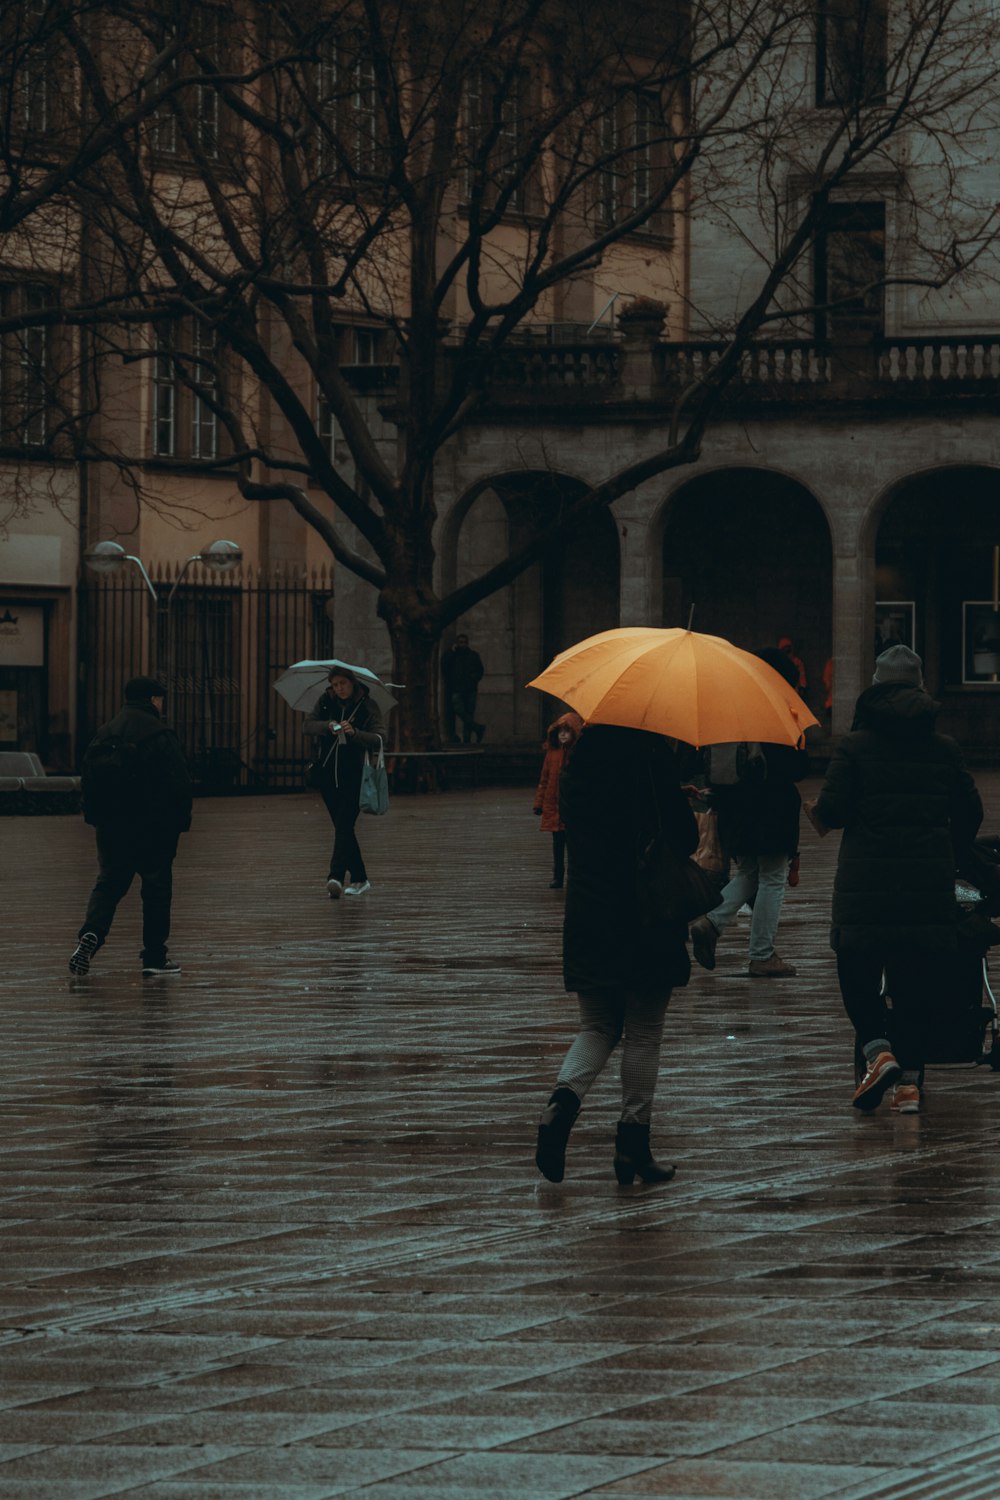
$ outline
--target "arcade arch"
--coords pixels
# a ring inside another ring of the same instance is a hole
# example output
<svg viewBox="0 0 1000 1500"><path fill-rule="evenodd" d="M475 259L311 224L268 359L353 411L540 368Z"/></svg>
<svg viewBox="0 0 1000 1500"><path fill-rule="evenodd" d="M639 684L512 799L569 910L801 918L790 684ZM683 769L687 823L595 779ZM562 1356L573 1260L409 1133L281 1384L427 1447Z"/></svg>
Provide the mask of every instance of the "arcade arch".
<svg viewBox="0 0 1000 1500"><path fill-rule="evenodd" d="M878 519L874 545L876 628L894 626L897 633L913 631L906 641L923 657L927 689L943 703L939 724L979 760L1000 741L1000 611L996 611L995 557L1000 558L1000 506L998 502L998 471L990 466L946 467L911 476L894 486Z"/></svg>
<svg viewBox="0 0 1000 1500"><path fill-rule="evenodd" d="M815 496L805 485L775 470L732 467L697 475L675 488L660 514L663 626L685 625L694 606L693 628L722 636L749 650L774 644L784 635L791 636L806 669L808 684L805 696L818 717L823 718L823 669L832 652L832 548L828 521Z"/></svg>
<svg viewBox="0 0 1000 1500"><path fill-rule="evenodd" d="M594 512L578 525L567 540L553 548L508 587L475 606L456 624L482 656L487 673L480 690L480 716L488 724L490 741L538 741L554 705L523 687L553 656L578 639L619 624L620 539L614 517L607 509ZM542 471L522 471L493 477L479 484L456 504L442 533L442 585L446 591L482 573L529 539L539 525L586 489L583 483L566 475Z"/></svg>

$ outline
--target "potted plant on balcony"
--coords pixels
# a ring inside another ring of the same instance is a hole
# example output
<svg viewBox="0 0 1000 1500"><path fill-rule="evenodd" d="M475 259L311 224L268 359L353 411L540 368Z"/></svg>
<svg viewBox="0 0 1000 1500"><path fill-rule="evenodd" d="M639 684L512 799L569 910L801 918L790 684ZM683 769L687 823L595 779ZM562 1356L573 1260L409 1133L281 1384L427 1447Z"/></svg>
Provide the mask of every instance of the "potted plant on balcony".
<svg viewBox="0 0 1000 1500"><path fill-rule="evenodd" d="M666 323L668 309L667 304L655 298L647 296L638 296L622 305L618 313L618 325L624 336L652 340L658 338L662 333Z"/></svg>

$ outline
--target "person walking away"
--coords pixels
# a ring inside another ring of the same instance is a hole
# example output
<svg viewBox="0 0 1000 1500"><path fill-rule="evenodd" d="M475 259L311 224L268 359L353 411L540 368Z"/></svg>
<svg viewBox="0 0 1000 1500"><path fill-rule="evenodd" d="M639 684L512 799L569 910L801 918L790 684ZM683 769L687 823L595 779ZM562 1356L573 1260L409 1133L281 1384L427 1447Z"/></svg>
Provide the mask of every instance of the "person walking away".
<svg viewBox="0 0 1000 1500"><path fill-rule="evenodd" d="M544 743L544 755L539 782L535 793L533 813L541 818L541 831L552 833L553 875L549 889L560 889L564 886L566 833L559 809L560 776L579 737L583 722L579 715L571 711L558 718L549 726Z"/></svg>
<svg viewBox="0 0 1000 1500"><path fill-rule="evenodd" d="M372 888L356 834L363 764L368 751L377 751L385 732L381 717L365 683L346 668L337 666L329 672L327 688L318 701L312 716L305 721L304 733L315 740L314 761L319 788L335 831L326 886L330 899L366 894Z"/></svg>
<svg viewBox="0 0 1000 1500"><path fill-rule="evenodd" d="M983 817L982 801L954 740L936 731L938 706L924 690L921 658L901 643L878 656L872 685L857 699L853 727L835 751L817 799L806 810L819 833L843 828L833 893L831 937L843 1002L867 1065L851 1101L857 1110L872 1111L893 1086L892 1107L903 1114L920 1111L922 1017L947 982L957 952L959 911L954 892L956 867L967 855ZM890 977L893 1041L882 984L883 970Z"/></svg>
<svg viewBox="0 0 1000 1500"><path fill-rule="evenodd" d="M672 989L686 985L690 972L684 922L644 923L637 895L640 856L657 833L679 854L687 857L698 845L697 825L679 782L670 743L660 735L636 729L602 725L586 725L561 776L561 814L567 837L567 887L563 937L564 988L577 996L581 1026L559 1069L557 1082L537 1129L536 1166L547 1180L559 1183L564 1177L566 1145L583 1099L621 1041L621 1115L615 1136L614 1171L620 1185L669 1181L676 1168L656 1162L651 1152L650 1132L665 1014Z"/></svg>
<svg viewBox="0 0 1000 1500"><path fill-rule="evenodd" d="M779 638L777 649L784 654L795 670L795 679L788 679L802 697L806 697L808 681L804 663L795 650L794 639L786 635Z"/></svg>
<svg viewBox="0 0 1000 1500"><path fill-rule="evenodd" d="M481 744L486 726L475 719L479 684L484 674L483 662L479 654L469 646L468 635L458 634L451 648L442 656L442 674L444 682L446 706L446 723L450 739L457 744L456 721L462 720L462 743L469 745L474 734L477 742Z"/></svg>
<svg viewBox="0 0 1000 1500"><path fill-rule="evenodd" d="M141 676L126 683L123 710L99 730L85 752L80 772L84 820L95 828L99 871L69 965L71 975L85 977L95 955L106 941L118 906L138 873L141 884L143 948L140 956L143 977L179 974L181 966L167 956L172 896L172 869L180 834L191 827L192 796L189 771L178 737L163 721L167 689L156 678Z"/></svg>
<svg viewBox="0 0 1000 1500"><path fill-rule="evenodd" d="M761 744L759 756L749 762L744 777L733 785L712 785L712 801L718 812L720 838L724 849L733 855L734 871L723 891L723 904L690 926L694 958L704 969L715 969L718 937L733 921L745 902L751 905L748 974L754 978L792 978L797 970L776 952L775 941L782 911L786 883L797 880L801 799L796 783L808 774L809 764L806 750L780 744ZM795 687L797 678L795 668L783 651L767 647L756 654Z"/></svg>

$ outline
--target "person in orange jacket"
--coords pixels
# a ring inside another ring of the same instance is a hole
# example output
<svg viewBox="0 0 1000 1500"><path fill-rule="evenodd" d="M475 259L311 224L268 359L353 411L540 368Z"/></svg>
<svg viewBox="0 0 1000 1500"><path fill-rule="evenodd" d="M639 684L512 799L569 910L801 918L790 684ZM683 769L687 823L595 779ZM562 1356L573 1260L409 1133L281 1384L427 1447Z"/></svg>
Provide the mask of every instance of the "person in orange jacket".
<svg viewBox="0 0 1000 1500"><path fill-rule="evenodd" d="M544 744L545 753L533 807L534 814L541 817L541 831L551 833L553 846L553 876L549 889L561 889L564 883L565 871L565 826L560 817L559 804L559 778L583 727L583 720L575 713L570 711L557 718L549 727Z"/></svg>
<svg viewBox="0 0 1000 1500"><path fill-rule="evenodd" d="M795 652L793 638L783 635L778 642L778 647L789 659L797 673L798 679L796 686L800 695L804 697L808 686L806 670L803 661Z"/></svg>

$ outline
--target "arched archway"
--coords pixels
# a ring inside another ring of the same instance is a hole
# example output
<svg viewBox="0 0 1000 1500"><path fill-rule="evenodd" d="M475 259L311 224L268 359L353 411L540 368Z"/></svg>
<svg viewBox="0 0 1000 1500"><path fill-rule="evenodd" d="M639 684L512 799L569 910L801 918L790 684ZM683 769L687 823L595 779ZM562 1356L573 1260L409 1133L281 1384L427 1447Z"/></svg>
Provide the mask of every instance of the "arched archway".
<svg viewBox="0 0 1000 1500"><path fill-rule="evenodd" d="M1000 619L994 616L994 549L1000 545L1000 473L987 466L953 466L913 475L893 486L878 520L874 549L875 567L876 629L890 621L905 630L911 620L912 646L922 657L928 690L943 703L940 725L979 758L1000 739L1000 650L990 654L982 649Z"/></svg>
<svg viewBox="0 0 1000 1500"><path fill-rule="evenodd" d="M722 636L747 649L756 649L789 635L805 665L808 681L806 697L820 718L824 699L823 668L832 652L832 549L828 522L815 496L802 483L776 471L748 468L728 468L701 474L681 484L668 499L662 517L662 624L684 626L694 605L694 629Z"/></svg>
<svg viewBox="0 0 1000 1500"><path fill-rule="evenodd" d="M523 687L558 652L584 636L619 624L620 538L613 517L607 509L596 511L579 523L565 541L552 548L508 587L477 605L457 623L483 657L486 673L480 691L481 716L487 722L491 741L538 742L551 703ZM482 573L529 539L545 522L586 489L584 483L566 475L540 471L521 471L490 477L461 498L448 518L442 537L442 584L446 591Z"/></svg>

